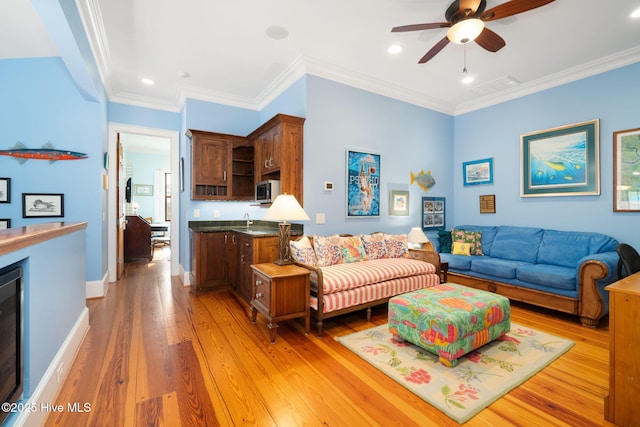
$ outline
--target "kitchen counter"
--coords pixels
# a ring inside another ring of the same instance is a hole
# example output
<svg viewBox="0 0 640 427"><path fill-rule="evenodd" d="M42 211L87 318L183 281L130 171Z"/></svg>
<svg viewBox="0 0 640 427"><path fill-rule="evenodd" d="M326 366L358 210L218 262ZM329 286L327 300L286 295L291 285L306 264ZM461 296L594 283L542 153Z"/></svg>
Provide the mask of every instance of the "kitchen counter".
<svg viewBox="0 0 640 427"><path fill-rule="evenodd" d="M205 220L203 221L189 221L188 225L190 230L199 233L206 233L231 231L245 234L257 237L271 237L279 235L279 223L275 222L258 220L252 221L252 225L247 226L247 220L232 220L210 221ZM291 235L297 236L303 234L303 225L291 223Z"/></svg>

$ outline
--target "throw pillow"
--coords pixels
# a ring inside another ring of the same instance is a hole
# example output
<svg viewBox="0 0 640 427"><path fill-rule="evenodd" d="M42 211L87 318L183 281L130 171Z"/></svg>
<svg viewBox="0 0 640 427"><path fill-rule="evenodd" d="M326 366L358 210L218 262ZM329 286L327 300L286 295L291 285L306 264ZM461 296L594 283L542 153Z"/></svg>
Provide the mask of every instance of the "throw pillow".
<svg viewBox="0 0 640 427"><path fill-rule="evenodd" d="M315 266L317 262L315 252L308 237L304 236L296 241L290 241L290 249L292 258L296 261L299 262Z"/></svg>
<svg viewBox="0 0 640 427"><path fill-rule="evenodd" d="M363 261L367 259L364 245L362 240L360 236L347 236L339 238L341 243L340 248L343 262L347 263Z"/></svg>
<svg viewBox="0 0 640 427"><path fill-rule="evenodd" d="M455 241L453 243L452 253L455 255L459 255L470 256L470 253L471 247L470 243Z"/></svg>
<svg viewBox="0 0 640 427"><path fill-rule="evenodd" d="M321 236L314 236L314 245L317 262L317 266L328 266L342 263L343 261L340 249L340 235L334 235L325 237Z"/></svg>
<svg viewBox="0 0 640 427"><path fill-rule="evenodd" d="M386 248L388 258L409 258L407 234L397 235L393 235L385 234Z"/></svg>
<svg viewBox="0 0 640 427"><path fill-rule="evenodd" d="M469 243L471 246L471 255L484 255L482 249L482 242L481 244L482 233L478 231L474 232L473 231L459 230L452 229L451 232L453 242L458 242Z"/></svg>
<svg viewBox="0 0 640 427"><path fill-rule="evenodd" d="M440 245L440 253L451 253L452 240L451 231L443 230L438 230L439 241Z"/></svg>
<svg viewBox="0 0 640 427"><path fill-rule="evenodd" d="M369 259L380 259L388 257L386 249L386 242L385 237L383 233L377 233L369 235L361 235L367 257Z"/></svg>

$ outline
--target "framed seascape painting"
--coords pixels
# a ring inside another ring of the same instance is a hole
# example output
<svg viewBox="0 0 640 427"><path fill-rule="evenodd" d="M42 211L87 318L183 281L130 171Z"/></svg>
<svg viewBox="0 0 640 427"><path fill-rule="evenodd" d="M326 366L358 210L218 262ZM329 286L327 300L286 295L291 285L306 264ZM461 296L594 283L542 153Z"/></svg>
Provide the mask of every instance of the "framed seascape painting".
<svg viewBox="0 0 640 427"><path fill-rule="evenodd" d="M613 210L617 212L636 212L640 211L640 128L618 131L613 133L614 155L614 205Z"/></svg>
<svg viewBox="0 0 640 427"><path fill-rule="evenodd" d="M22 193L23 203L23 218L40 217L64 217L64 194L31 193Z"/></svg>
<svg viewBox="0 0 640 427"><path fill-rule="evenodd" d="M521 197L567 196L600 195L599 134L599 119L593 120L521 135Z"/></svg>
<svg viewBox="0 0 640 427"><path fill-rule="evenodd" d="M367 218L380 216L380 154L362 152L351 150L347 150L346 155L346 167L347 177L346 193L347 218Z"/></svg>
<svg viewBox="0 0 640 427"><path fill-rule="evenodd" d="M422 226L423 230L439 228L445 228L445 197L422 197L422 219L423 223Z"/></svg>
<svg viewBox="0 0 640 427"><path fill-rule="evenodd" d="M463 163L463 181L465 186L471 185L488 184L493 184L493 159L491 158L479 160L466 162Z"/></svg>

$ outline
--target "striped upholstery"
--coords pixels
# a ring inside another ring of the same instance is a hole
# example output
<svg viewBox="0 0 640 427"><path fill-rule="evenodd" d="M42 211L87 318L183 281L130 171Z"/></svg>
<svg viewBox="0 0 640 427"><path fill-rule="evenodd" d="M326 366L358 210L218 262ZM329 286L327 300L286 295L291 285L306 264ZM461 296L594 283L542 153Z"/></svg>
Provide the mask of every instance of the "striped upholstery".
<svg viewBox="0 0 640 427"><path fill-rule="evenodd" d="M404 258L385 258L351 263L338 264L330 266L321 267L323 278L323 293L327 295L343 291L352 290L364 286L385 282L395 279L432 274L437 274L435 266L429 263L417 260ZM388 295L396 295L392 293Z"/></svg>
<svg viewBox="0 0 640 427"><path fill-rule="evenodd" d="M439 277L435 272L433 265L419 261L416 261L429 266L434 270L431 274L421 274L397 279L393 279L367 286L362 286L339 292L324 295L324 307L323 312L326 313L393 296L432 286L438 285L440 281ZM311 308L318 311L318 298L312 295L310 301ZM363 261L355 264L361 265L372 261ZM347 265L350 264L340 264L332 267ZM402 259L404 262L410 260ZM401 259L394 259L399 262Z"/></svg>

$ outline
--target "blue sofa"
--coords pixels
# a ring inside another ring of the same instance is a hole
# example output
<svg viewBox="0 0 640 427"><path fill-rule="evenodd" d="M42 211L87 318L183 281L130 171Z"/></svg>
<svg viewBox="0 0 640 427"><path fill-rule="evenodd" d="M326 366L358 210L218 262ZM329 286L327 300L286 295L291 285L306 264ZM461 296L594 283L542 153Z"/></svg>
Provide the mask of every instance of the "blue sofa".
<svg viewBox="0 0 640 427"><path fill-rule="evenodd" d="M460 225L453 229L481 232L482 255L456 255L449 253L440 253L441 261L448 263L449 281L501 294L511 299L577 315L584 326L597 327L600 319L608 313L608 293L602 289L616 280L615 274L618 260L616 250L617 240L601 233L562 231L529 227ZM440 242L437 238L431 240L436 250L440 252Z"/></svg>

